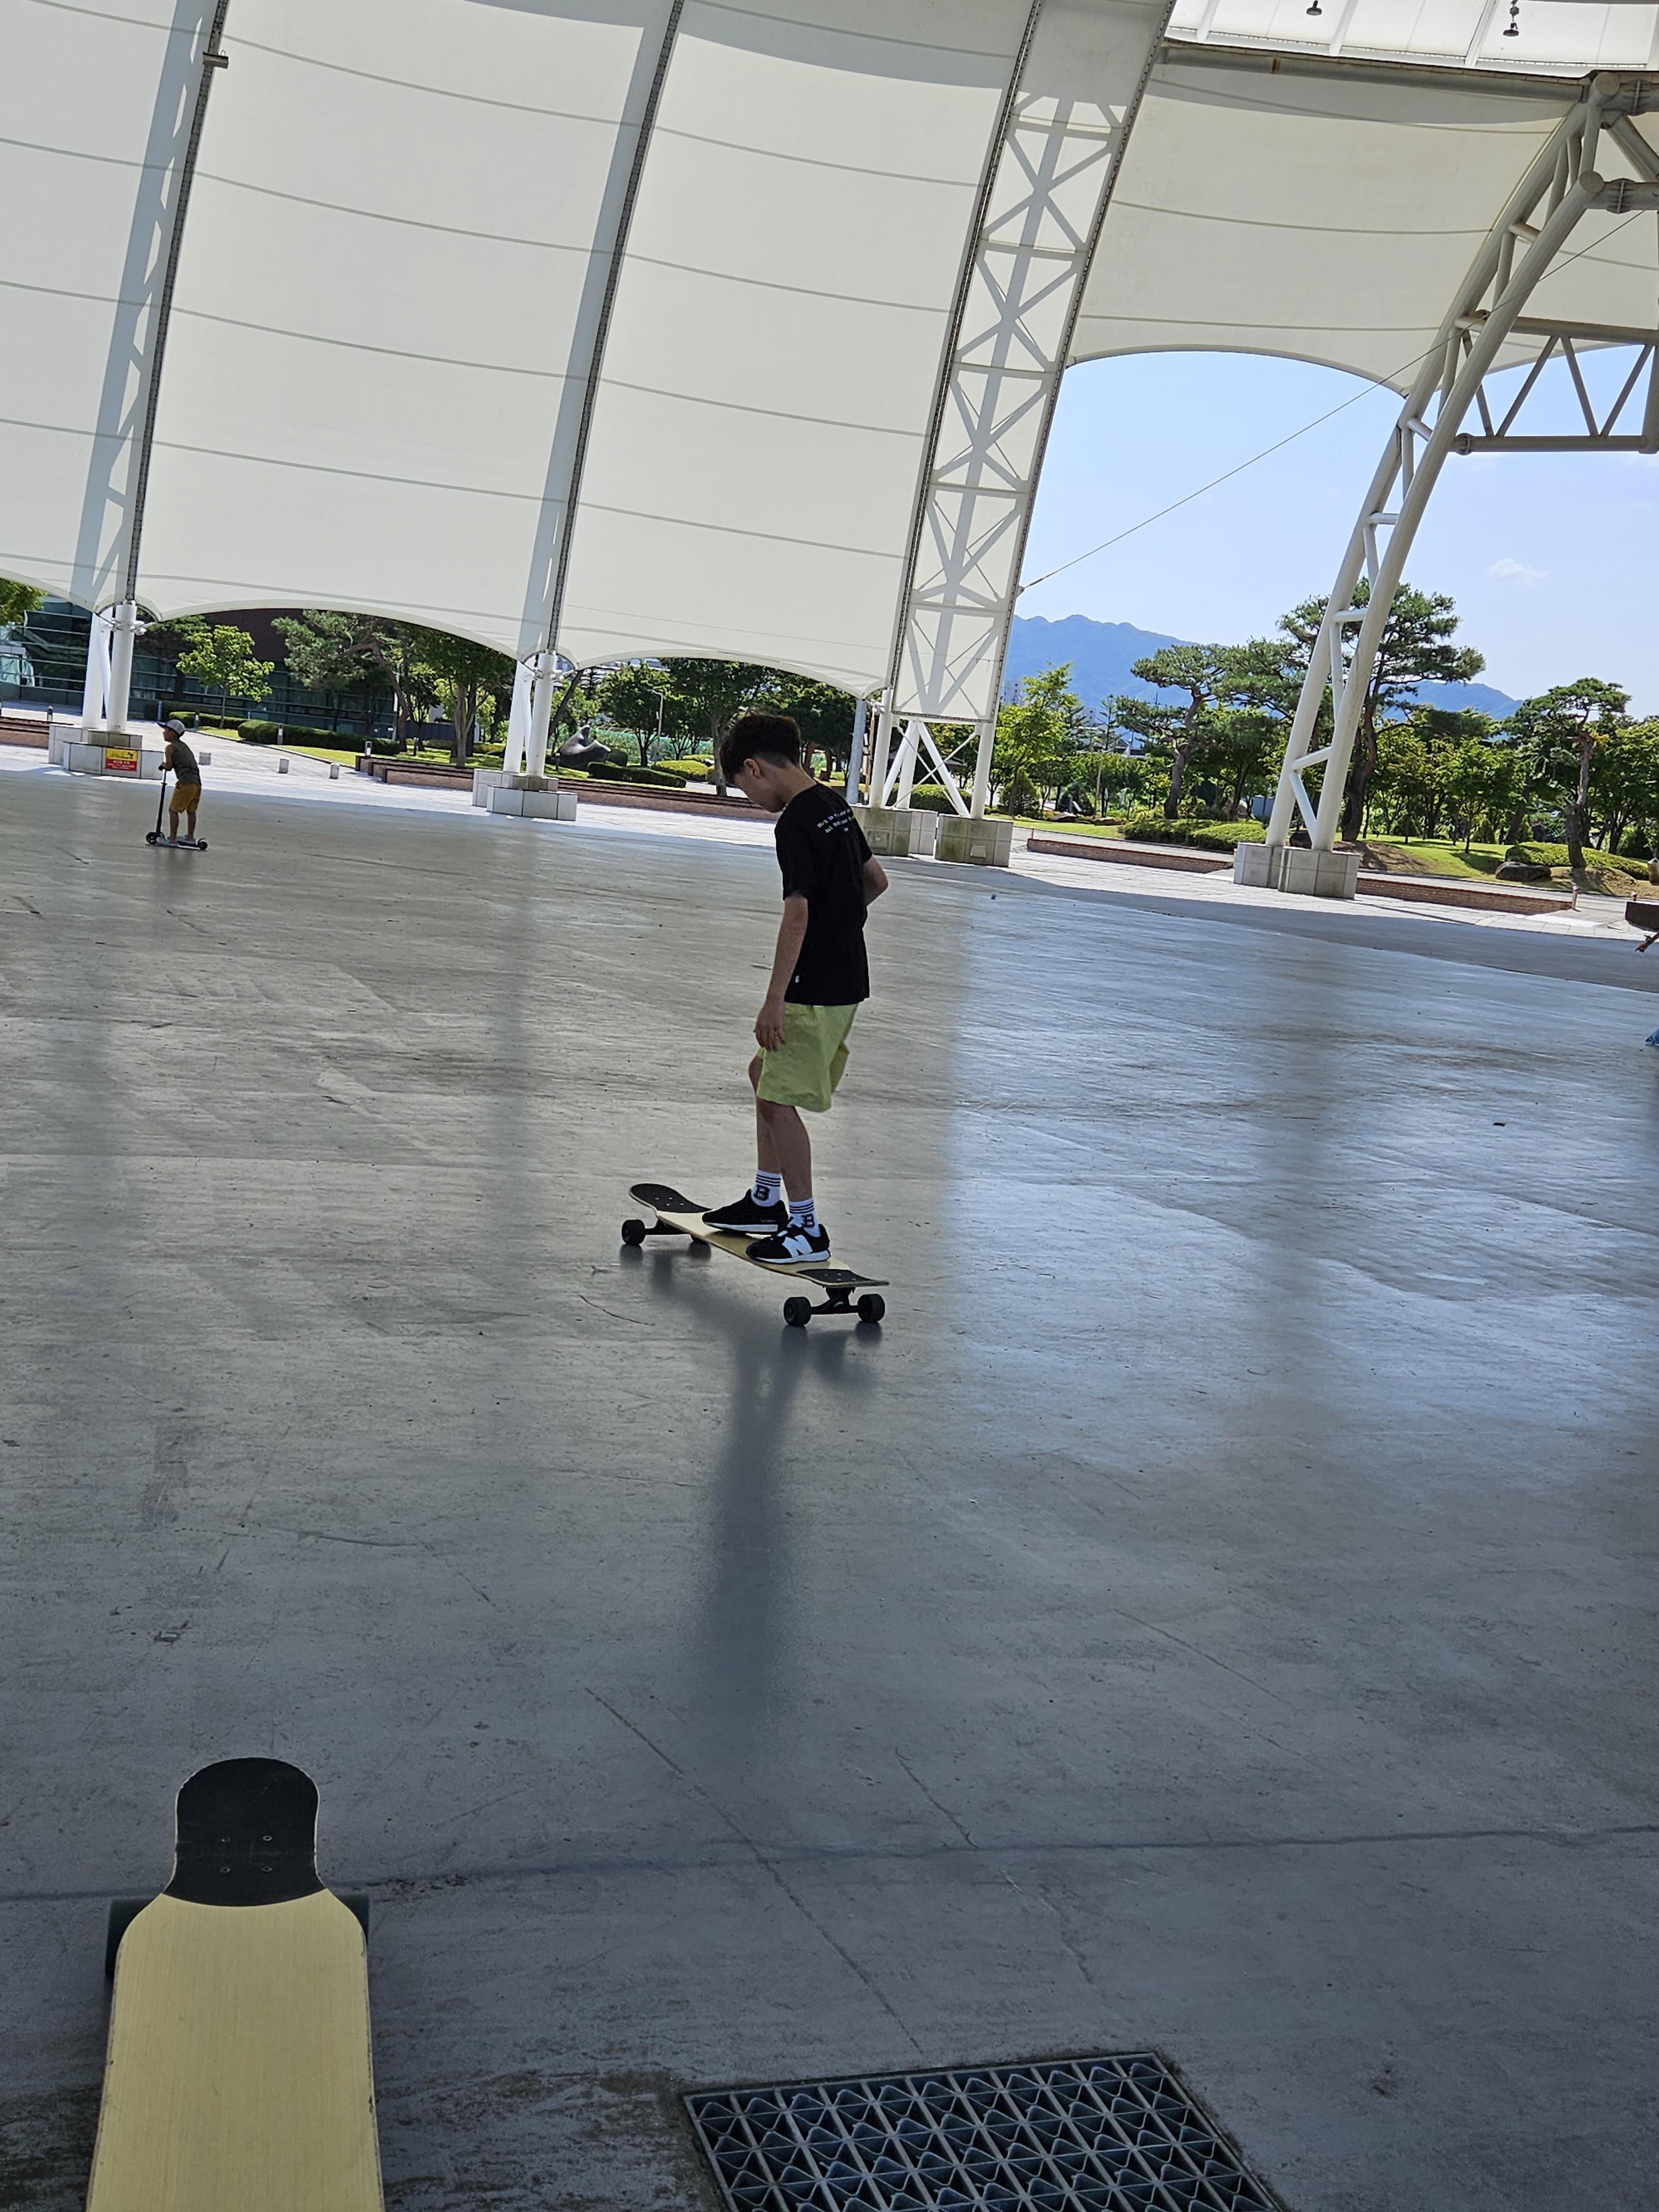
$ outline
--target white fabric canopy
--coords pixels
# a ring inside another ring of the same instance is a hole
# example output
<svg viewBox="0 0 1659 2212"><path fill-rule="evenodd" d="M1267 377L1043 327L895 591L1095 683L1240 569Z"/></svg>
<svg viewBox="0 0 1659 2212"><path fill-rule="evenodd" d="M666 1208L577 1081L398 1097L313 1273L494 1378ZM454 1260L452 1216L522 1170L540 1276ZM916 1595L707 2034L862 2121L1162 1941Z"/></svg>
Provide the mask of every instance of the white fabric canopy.
<svg viewBox="0 0 1659 2212"><path fill-rule="evenodd" d="M301 603L395 612L529 655L549 641L579 662L676 651L761 659L872 692L889 674L948 362L1009 115L1029 131L1046 40L1029 0L228 0L225 70L213 75L156 398L137 592L158 613ZM1325 0L1329 25L1273 0L1178 0L1189 43L1165 48L1129 135L1069 356L1183 345L1291 353L1401 382L1511 185L1575 94L1542 72L1646 64L1659 9L1522 0L1522 39L1507 42L1485 0ZM10 100L0 161L7 205L41 211L0 237L9 342L0 360L0 570L91 605L124 597L125 545L169 239L214 0L0 0ZM1534 309L1650 326L1655 307L1652 219L1590 218ZM1142 0L1066 0L1115 27L1075 46L1083 116L1122 117L1155 22ZM1253 46L1346 56L1279 69Z"/></svg>
<svg viewBox="0 0 1659 2212"><path fill-rule="evenodd" d="M1421 0L1421 4L1402 4L1402 0L1319 0L1318 12L1310 15L1308 0L1176 0L1170 27L1175 35L1221 45L1376 60L1404 60L1577 77L1594 70L1638 70L1659 67L1659 8L1646 0L1522 0L1511 33L1508 0Z"/></svg>
<svg viewBox="0 0 1659 2212"><path fill-rule="evenodd" d="M1072 358L1165 349L1219 349L1283 355L1343 368L1405 390L1433 339L1452 295L1508 196L1573 100L1573 88L1374 78L1360 69L1274 72L1242 57L1233 68L1173 54L1155 71L1128 148L1085 296ZM1584 217L1565 261L1541 285L1529 313L1655 328L1654 217L1595 214ZM1607 177L1633 173L1609 137L1596 156Z"/></svg>
<svg viewBox="0 0 1659 2212"><path fill-rule="evenodd" d="M0 352L0 571L92 606L118 597L122 533L138 424L140 357L154 303L157 259L198 75L195 9L179 28L166 0L116 0L95 12L9 1L0 10L0 43L10 95L0 135L0 202L9 213L0 243L0 294L6 337Z"/></svg>
<svg viewBox="0 0 1659 2212"><path fill-rule="evenodd" d="M460 6L453 0L231 0L226 40L232 63L213 90L181 256L143 543L144 588L171 610L303 602L393 612L527 653L544 641L547 585L610 251L667 16L667 0Z"/></svg>
<svg viewBox="0 0 1659 2212"><path fill-rule="evenodd" d="M731 653L735 612L749 659L809 670L864 690L883 674L930 411L977 188L1027 12L1024 0L953 0L949 7L893 5L893 0L760 0L739 8L690 0L679 30L632 229L599 393L558 641L580 661L635 652Z"/></svg>

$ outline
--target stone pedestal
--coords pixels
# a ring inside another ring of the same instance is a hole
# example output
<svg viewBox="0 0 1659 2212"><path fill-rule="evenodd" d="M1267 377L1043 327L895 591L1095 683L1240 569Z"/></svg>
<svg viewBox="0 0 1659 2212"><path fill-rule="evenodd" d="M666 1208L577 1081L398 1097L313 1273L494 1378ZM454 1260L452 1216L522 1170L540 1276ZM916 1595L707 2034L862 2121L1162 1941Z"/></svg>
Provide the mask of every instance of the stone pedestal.
<svg viewBox="0 0 1659 2212"><path fill-rule="evenodd" d="M551 785L541 789L497 787L487 794L488 811L493 815L552 820L569 821L576 819L577 797L576 792Z"/></svg>
<svg viewBox="0 0 1659 2212"><path fill-rule="evenodd" d="M1014 825L1012 820L952 815L939 817L935 857L943 861L1005 867L1010 866Z"/></svg>
<svg viewBox="0 0 1659 2212"><path fill-rule="evenodd" d="M1353 848L1320 852L1292 846L1276 846L1254 842L1240 844L1234 852L1233 880L1240 885L1279 890L1287 893L1347 900L1356 897L1360 855Z"/></svg>
<svg viewBox="0 0 1659 2212"><path fill-rule="evenodd" d="M577 794L574 789L561 787L558 778L488 769L474 769L472 804L496 815L550 820L574 820L577 815Z"/></svg>
<svg viewBox="0 0 1659 2212"><path fill-rule="evenodd" d="M1360 855L1354 850L1315 851L1290 847L1284 848L1283 869L1279 886L1284 892L1351 901L1356 897Z"/></svg>
<svg viewBox="0 0 1659 2212"><path fill-rule="evenodd" d="M1255 842L1242 842L1234 849L1233 876L1236 884L1250 887L1280 889L1284 859L1288 848Z"/></svg>
<svg viewBox="0 0 1659 2212"><path fill-rule="evenodd" d="M124 775L134 781L159 779L162 773L165 755L160 749L146 746L137 734L95 732L89 738L73 729L61 739L55 733L48 746L48 759L74 774Z"/></svg>
<svg viewBox="0 0 1659 2212"><path fill-rule="evenodd" d="M933 857L936 850L941 817L930 810L857 805L852 809L874 854L883 857Z"/></svg>

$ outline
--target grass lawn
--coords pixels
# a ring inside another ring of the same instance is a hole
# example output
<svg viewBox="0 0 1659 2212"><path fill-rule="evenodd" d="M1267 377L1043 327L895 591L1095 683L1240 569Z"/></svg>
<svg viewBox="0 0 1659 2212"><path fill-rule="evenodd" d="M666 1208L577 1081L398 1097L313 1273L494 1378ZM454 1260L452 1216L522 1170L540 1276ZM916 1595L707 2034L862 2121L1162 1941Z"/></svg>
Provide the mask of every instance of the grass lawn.
<svg viewBox="0 0 1659 2212"><path fill-rule="evenodd" d="M1379 836L1361 841L1360 849L1364 866L1376 872L1473 879L1490 879L1504 859L1506 847L1474 845L1470 857L1465 857L1461 842L1447 840L1413 840Z"/></svg>
<svg viewBox="0 0 1659 2212"><path fill-rule="evenodd" d="M1508 849L1502 844L1474 843L1467 857L1461 842L1448 840L1410 840L1382 837L1365 840L1360 847L1364 866L1377 872L1492 881ZM1593 853L1588 854L1583 889L1623 898L1639 896L1650 888L1644 864ZM1559 888L1571 888L1572 878L1568 869L1559 866L1552 871L1552 883Z"/></svg>
<svg viewBox="0 0 1659 2212"><path fill-rule="evenodd" d="M356 759L362 749L361 744L343 741L339 748L284 743L281 745L247 745L246 750L255 752L301 754L323 761L348 764ZM203 741L221 744L245 744L238 732L204 724L196 732L188 733L189 738L198 745Z"/></svg>
<svg viewBox="0 0 1659 2212"><path fill-rule="evenodd" d="M1017 827L1023 827L1042 834L1112 838L1121 838L1123 833L1121 823L1104 823L1091 820L1020 816L1013 817ZM1010 818L999 813L994 818Z"/></svg>
<svg viewBox="0 0 1659 2212"><path fill-rule="evenodd" d="M357 758L362 749L361 745L350 744L337 748L308 744L295 744L285 742L279 747L249 747L255 750L271 750L301 755L321 761L349 765Z"/></svg>

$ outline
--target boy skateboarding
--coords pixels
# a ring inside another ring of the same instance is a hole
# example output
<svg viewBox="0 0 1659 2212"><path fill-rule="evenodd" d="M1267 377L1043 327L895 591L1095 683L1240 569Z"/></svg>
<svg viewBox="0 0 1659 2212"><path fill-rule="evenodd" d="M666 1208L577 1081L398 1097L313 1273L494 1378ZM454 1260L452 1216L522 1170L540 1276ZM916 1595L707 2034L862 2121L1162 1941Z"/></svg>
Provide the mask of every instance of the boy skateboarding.
<svg viewBox="0 0 1659 2212"><path fill-rule="evenodd" d="M165 766L172 771L175 781L168 808L170 842L178 844L180 815L186 817L185 841L195 842L198 813L201 798L201 773L196 757L185 740L183 723L171 719L161 726L165 740Z"/></svg>
<svg viewBox="0 0 1659 2212"><path fill-rule="evenodd" d="M831 1242L814 1208L810 1138L800 1111L827 1112L847 1062L848 1034L859 1006L870 995L864 931L867 905L888 888L888 879L843 799L818 783L802 766L799 729L787 715L757 713L738 719L720 745L721 770L753 805L777 817L775 836L782 881L783 908L766 996L753 1027L759 1050L748 1067L757 1109L757 1169L751 1186L738 1200L702 1217L712 1227L755 1236L750 1259L771 1264L828 1258Z"/></svg>

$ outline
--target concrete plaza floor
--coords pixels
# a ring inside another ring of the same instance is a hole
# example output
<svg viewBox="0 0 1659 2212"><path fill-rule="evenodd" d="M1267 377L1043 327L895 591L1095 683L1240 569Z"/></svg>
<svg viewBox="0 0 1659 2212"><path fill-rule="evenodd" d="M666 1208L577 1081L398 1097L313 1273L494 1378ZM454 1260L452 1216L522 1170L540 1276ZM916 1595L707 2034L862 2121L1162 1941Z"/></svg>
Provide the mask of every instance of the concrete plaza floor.
<svg viewBox="0 0 1659 2212"><path fill-rule="evenodd" d="M1654 2202L1659 1814L1652 1651L1659 1337L1659 953L1404 917L1107 896L967 870L902 865L871 926L876 983L817 1176L841 1258L892 1279L885 1329L781 1328L777 1286L724 1260L617 1246L635 1176L726 1198L749 1165L742 1069L777 903L765 845L215 793L198 857L145 847L154 793L36 770L0 782L5 1092L0 2205L67 2211L82 2200L104 2033L104 1903L166 1880L172 1790L198 1764L247 1752L293 1758L320 1783L325 1875L374 1894L371 1969L387 2201L400 2212L561 2205L673 2212L711 2201L675 2100L686 2087L1153 2046L1170 2056L1295 2212L1632 2212Z"/></svg>

